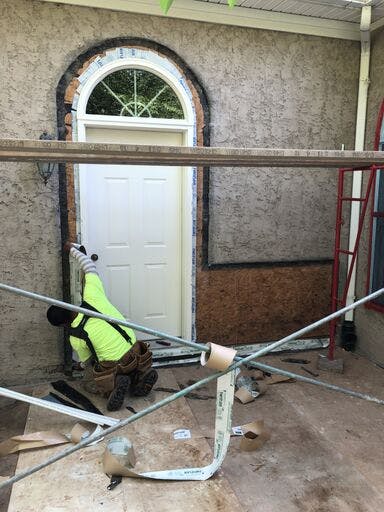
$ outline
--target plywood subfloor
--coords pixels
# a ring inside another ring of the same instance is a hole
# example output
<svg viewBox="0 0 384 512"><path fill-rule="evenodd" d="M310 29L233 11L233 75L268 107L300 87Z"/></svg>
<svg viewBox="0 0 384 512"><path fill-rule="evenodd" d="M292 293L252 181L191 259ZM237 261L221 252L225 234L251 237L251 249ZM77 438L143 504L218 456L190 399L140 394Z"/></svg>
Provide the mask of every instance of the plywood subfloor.
<svg viewBox="0 0 384 512"><path fill-rule="evenodd" d="M58 462L49 468L14 485L9 508L9 512L63 512L80 510L85 507L92 510L143 512L214 511L275 512L382 512L384 508L384 432L382 428L384 407L313 386L297 382L269 386L266 394L246 406L235 402L232 424L240 425L256 419L264 419L271 429L272 437L260 450L250 453L239 452L239 439L232 438L228 454L218 475L210 481L198 483L125 481L111 493L106 490L108 481L101 471L100 456L103 446L88 448L62 463ZM126 429L126 435L134 440L141 468L149 470L176 467L181 464L205 464L210 460L214 425L215 385L211 383L195 392L193 398L182 399L156 413L149 415ZM341 375L318 371L320 379L384 398L384 370L353 354L339 351L345 362L345 373ZM162 370L156 388L180 389L210 372L196 366ZM58 425L67 430L73 422L32 407L26 429L32 431ZM53 449L20 455L18 470L45 459ZM296 365L282 362L283 355L267 356L263 361L307 375ZM173 441L172 432L177 428L191 428L193 441ZM316 351L291 355L313 361L308 367L315 371ZM131 400L129 404L138 410L148 405L147 401ZM150 399L158 401L168 393L154 391Z"/></svg>
<svg viewBox="0 0 384 512"><path fill-rule="evenodd" d="M234 489L245 511L253 512L384 512L384 432L383 428L384 406L365 401L311 385L296 382L278 384L268 387L267 393L248 405L234 404L233 424L240 425L255 419L264 419L271 429L272 437L259 451L250 453L239 452L237 439L232 439L228 454L221 469ZM319 379L384 399L384 370L376 366L363 357L339 350L338 357L343 357L345 364L345 374L334 374L316 369L317 352L294 354L289 356L313 361L307 367L319 374ZM187 399L203 432L212 437L212 426L205 401ZM287 355L275 355L263 358L263 362L308 376L298 365L281 362ZM204 370L196 367L185 374L184 369L173 369L180 386L202 377ZM210 384L200 392L210 395L214 389Z"/></svg>
<svg viewBox="0 0 384 512"><path fill-rule="evenodd" d="M242 508L226 478L221 474L206 482L166 482L126 479L113 491L106 490L110 480L102 472L101 458L105 445L104 441L98 445L81 450L27 478L14 485L9 505L8 512L61 512L87 510L109 512L162 512L169 511L192 512L219 511L223 512L242 511ZM212 458L212 452L184 398L182 398L120 430L118 435L124 435L133 441L138 461L136 469L140 471L202 466L208 464ZM76 420L31 405L25 431L30 432L55 428L64 433L70 431ZM35 465L59 450L64 446L22 453L19 457L17 471ZM138 411L168 394L156 391L145 399L129 399L128 404ZM161 370L157 387L177 388L172 370ZM172 432L179 428L189 428L192 433L192 440L174 440ZM132 414L125 409L111 415L122 417ZM34 393L40 396L46 394L48 388L40 388ZM213 400L209 407L213 416L215 403ZM103 402L91 398L101 407Z"/></svg>

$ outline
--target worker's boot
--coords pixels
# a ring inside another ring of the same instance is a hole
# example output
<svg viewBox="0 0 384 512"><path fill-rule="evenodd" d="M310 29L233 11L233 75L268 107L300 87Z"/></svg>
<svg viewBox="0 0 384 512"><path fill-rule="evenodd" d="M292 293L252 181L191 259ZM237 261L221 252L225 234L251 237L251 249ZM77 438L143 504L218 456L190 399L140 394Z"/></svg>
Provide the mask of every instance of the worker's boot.
<svg viewBox="0 0 384 512"><path fill-rule="evenodd" d="M157 371L151 368L143 372L137 371L133 376L131 390L132 396L147 396L150 392L155 384L158 378Z"/></svg>
<svg viewBox="0 0 384 512"><path fill-rule="evenodd" d="M118 410L123 406L124 398L129 388L131 383L131 378L127 375L117 375L115 379L115 386L108 399L107 404L107 411L116 411Z"/></svg>

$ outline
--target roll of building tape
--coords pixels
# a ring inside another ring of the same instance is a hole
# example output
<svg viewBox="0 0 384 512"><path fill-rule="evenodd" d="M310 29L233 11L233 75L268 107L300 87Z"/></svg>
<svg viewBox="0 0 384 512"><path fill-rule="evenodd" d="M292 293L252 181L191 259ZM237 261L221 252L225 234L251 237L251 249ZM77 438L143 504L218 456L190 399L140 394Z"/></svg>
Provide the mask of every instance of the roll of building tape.
<svg viewBox="0 0 384 512"><path fill-rule="evenodd" d="M212 343L207 343L211 350L208 352L201 352L201 365L209 368L218 370L222 371L228 368L232 363L236 354L236 350L229 347L226 347Z"/></svg>
<svg viewBox="0 0 384 512"><path fill-rule="evenodd" d="M109 475L134 477L139 478L166 480L207 480L219 469L225 457L229 445L231 430L232 409L234 396L234 390L235 372L231 371L217 379L217 393L216 408L215 429L214 452L213 461L208 466L193 468L185 468L139 473L134 471L131 463L135 461L129 456L133 454L133 449L131 444L127 438L114 438L108 443L103 456L103 464L104 472ZM111 444L113 440L115 444Z"/></svg>

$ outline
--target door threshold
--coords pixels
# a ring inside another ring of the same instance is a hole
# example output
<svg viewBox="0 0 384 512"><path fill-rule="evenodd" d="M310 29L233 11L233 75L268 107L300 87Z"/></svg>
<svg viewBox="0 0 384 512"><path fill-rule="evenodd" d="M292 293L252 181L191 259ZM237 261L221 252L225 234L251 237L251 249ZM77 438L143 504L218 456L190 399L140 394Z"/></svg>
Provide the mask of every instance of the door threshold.
<svg viewBox="0 0 384 512"><path fill-rule="evenodd" d="M159 367L175 365L186 365L195 364L200 361L200 351L189 347L180 347L177 343L169 341L169 346L165 347L159 344L159 341L165 341L160 339L155 339L147 341L153 354L154 367ZM297 352L318 349L322 349L328 347L330 338L326 338L316 338L292 340L284 345L271 351L271 353L286 352ZM273 341L266 343L254 343L238 345L228 345L236 350L238 355L246 356L259 349L269 346Z"/></svg>

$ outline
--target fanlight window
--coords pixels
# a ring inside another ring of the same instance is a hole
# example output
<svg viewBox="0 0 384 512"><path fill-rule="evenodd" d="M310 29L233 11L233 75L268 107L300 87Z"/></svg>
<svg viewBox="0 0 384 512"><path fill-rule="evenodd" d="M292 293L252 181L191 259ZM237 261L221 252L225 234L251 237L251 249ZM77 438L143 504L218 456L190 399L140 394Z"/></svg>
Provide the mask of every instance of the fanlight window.
<svg viewBox="0 0 384 512"><path fill-rule="evenodd" d="M145 70L128 68L111 73L98 83L92 92L88 101L86 110L87 114L96 114L118 116L175 119L184 119L184 114L182 106L177 96L173 90L166 82L156 75Z"/></svg>

